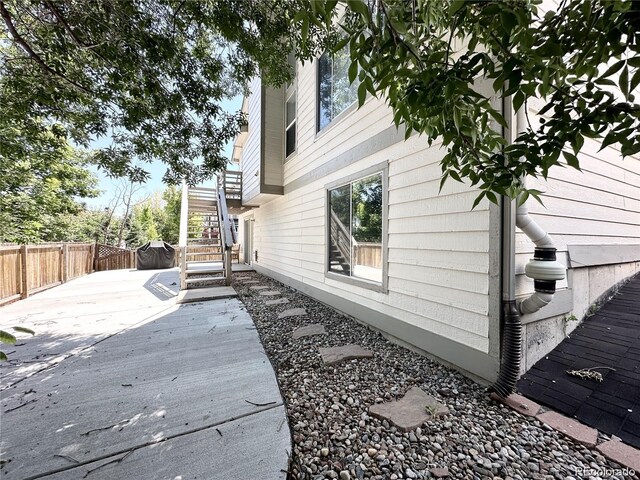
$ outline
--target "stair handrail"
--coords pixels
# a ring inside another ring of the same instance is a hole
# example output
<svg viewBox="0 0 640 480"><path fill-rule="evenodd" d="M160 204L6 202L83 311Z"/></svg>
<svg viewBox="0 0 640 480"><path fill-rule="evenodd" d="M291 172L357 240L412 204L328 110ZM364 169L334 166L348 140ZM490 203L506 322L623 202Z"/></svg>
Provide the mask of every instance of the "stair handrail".
<svg viewBox="0 0 640 480"><path fill-rule="evenodd" d="M332 226L330 231L333 242L345 259L351 264L351 258L352 254L351 249L353 245L356 245L355 239L351 235L349 231L339 218L335 211L330 210L331 216L331 222ZM348 250L344 244L345 242L349 242Z"/></svg>
<svg viewBox="0 0 640 480"><path fill-rule="evenodd" d="M221 245L223 249L223 257L225 282L226 286L231 284L232 264L232 247L237 241L237 235L227 207L225 192L223 187L218 181L217 196L218 202L217 209L219 225L219 229L221 237Z"/></svg>
<svg viewBox="0 0 640 480"><path fill-rule="evenodd" d="M186 179L182 181L181 202L180 226L178 247L180 272L180 289L182 290L186 289L187 252L188 230L189 204L188 205L189 189Z"/></svg>

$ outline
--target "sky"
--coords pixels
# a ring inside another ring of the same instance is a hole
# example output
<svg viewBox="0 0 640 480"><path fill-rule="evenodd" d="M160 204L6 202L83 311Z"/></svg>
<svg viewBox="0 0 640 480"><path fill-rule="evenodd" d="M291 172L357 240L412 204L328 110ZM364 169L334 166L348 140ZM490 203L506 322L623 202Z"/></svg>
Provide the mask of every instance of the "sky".
<svg viewBox="0 0 640 480"><path fill-rule="evenodd" d="M89 209L103 209L108 206L111 201L115 196L118 186L122 184L123 179L109 178L104 171L100 170L96 167L90 167L90 170L95 173L99 181L98 187L102 192L97 198L81 198L80 201L86 204ZM163 190L165 186L161 180L167 168L166 164L160 161L152 163L147 163L143 164L143 168L149 172L150 177L145 184L142 184L140 189L136 193L135 200L143 199L150 196L154 193ZM222 102L222 106L226 112L234 112L240 110L242 103L242 96L238 96ZM106 146L110 143L110 138L102 138L92 143L92 148L98 148ZM229 159L231 158L233 144L233 140L224 147L224 156Z"/></svg>

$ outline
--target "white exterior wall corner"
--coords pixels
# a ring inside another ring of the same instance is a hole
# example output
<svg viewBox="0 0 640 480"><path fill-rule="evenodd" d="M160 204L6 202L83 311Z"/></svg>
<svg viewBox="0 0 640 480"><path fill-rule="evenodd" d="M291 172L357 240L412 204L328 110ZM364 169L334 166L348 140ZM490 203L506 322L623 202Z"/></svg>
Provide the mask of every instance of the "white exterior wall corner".
<svg viewBox="0 0 640 480"><path fill-rule="evenodd" d="M440 172L439 161L445 153L438 145L429 147L424 139L414 136L404 142L404 132L393 127L391 111L383 102L371 98L359 109L353 108L320 132L316 132L316 65L312 63L298 68L298 149L284 164L284 194L252 211L254 221L254 249L258 251L257 270L293 286L395 338L487 381L495 381L499 366L500 270L500 208L485 201L471 211L477 192L460 183L449 181L439 193ZM383 163L388 165L388 191L387 292L380 292L337 280L326 275L326 186Z"/></svg>
<svg viewBox="0 0 640 480"><path fill-rule="evenodd" d="M618 150L609 146L601 151L598 141L587 139L581 152L578 156L582 171L558 167L551 169L547 180L527 178L527 186L543 191L544 207L533 201L528 202L529 211L534 220L549 233L556 244L558 259L567 266L567 279L558 284L559 290L551 304L533 315L522 317L526 332L524 355L526 368L530 368L537 360L550 351L579 324L592 304L598 301L619 283L640 272L640 156L623 158ZM534 245L519 231L516 240L517 295L521 299L533 292L533 282L524 276L524 266L533 255ZM533 102L528 115L534 128L539 125L539 117L535 114L540 102Z"/></svg>

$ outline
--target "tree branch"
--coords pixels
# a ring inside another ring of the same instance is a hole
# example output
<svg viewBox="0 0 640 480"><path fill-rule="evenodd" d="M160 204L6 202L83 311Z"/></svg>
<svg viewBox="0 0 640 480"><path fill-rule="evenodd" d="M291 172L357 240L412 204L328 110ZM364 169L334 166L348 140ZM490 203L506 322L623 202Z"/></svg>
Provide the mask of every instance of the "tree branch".
<svg viewBox="0 0 640 480"><path fill-rule="evenodd" d="M13 22L12 18L3 1L0 1L0 13L11 35L16 43L21 46L24 51L45 71L50 74L60 78L81 91L91 94L92 92L78 83L68 78L67 76L46 64L42 59L31 47L26 41L17 31Z"/></svg>

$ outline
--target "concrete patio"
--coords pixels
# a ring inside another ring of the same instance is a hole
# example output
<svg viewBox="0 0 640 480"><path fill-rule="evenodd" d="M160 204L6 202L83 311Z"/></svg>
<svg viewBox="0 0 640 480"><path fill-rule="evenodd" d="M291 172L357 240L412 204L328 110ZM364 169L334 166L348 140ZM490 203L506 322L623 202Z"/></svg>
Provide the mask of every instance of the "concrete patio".
<svg viewBox="0 0 640 480"><path fill-rule="evenodd" d="M17 346L2 345L11 362L2 364L0 394L2 416L0 438L0 477L10 479L47 478L63 479L248 478L285 478L291 441L284 408L275 377L252 321L241 302L233 298L177 306L178 272L174 269L159 271L111 271L91 274L0 309L0 329L21 325L36 330L35 338L21 334Z"/></svg>

